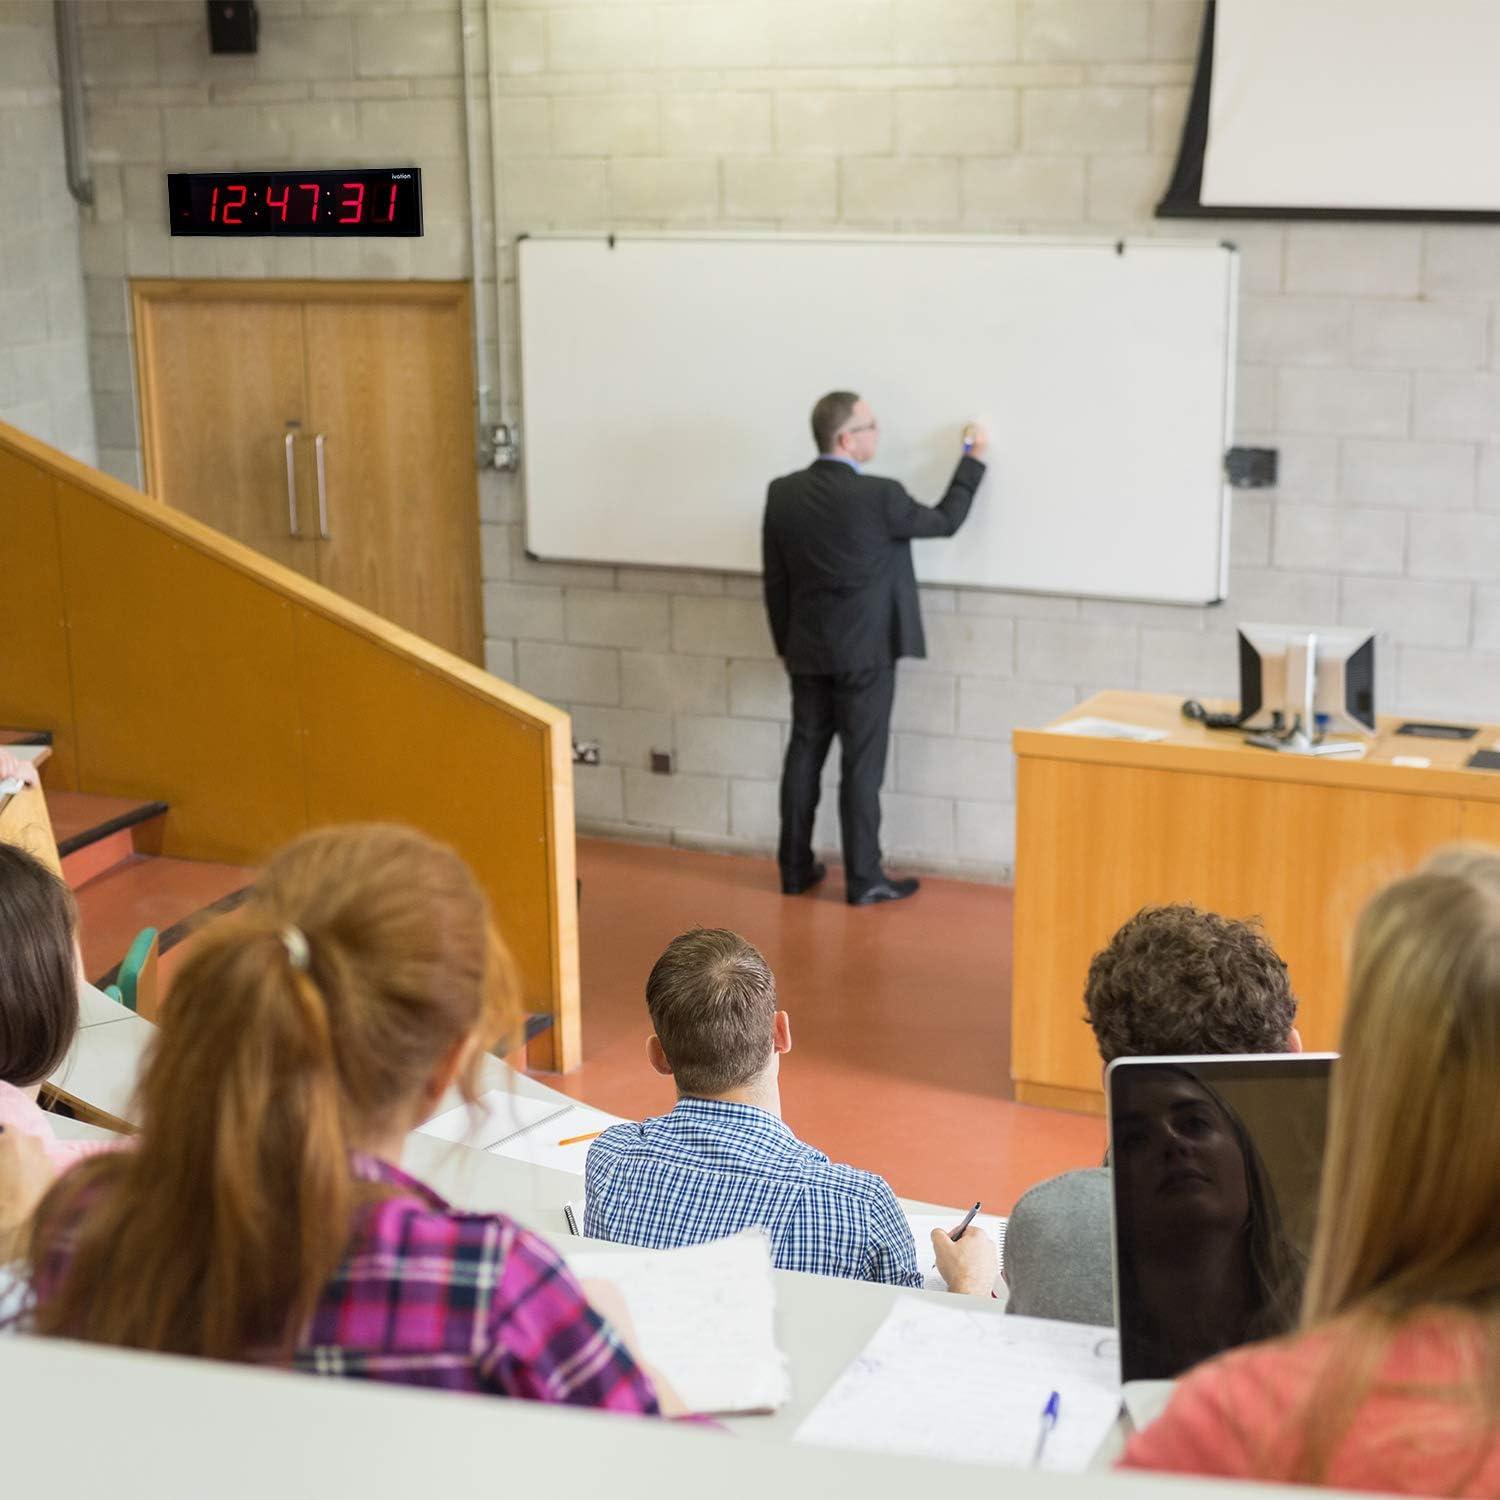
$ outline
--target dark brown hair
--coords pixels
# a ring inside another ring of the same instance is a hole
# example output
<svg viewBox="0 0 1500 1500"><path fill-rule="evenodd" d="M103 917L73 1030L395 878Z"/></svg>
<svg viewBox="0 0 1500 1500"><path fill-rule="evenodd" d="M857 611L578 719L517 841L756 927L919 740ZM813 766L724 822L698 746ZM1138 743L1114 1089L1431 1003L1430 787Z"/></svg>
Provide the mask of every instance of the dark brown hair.
<svg viewBox="0 0 1500 1500"><path fill-rule="evenodd" d="M676 938L657 960L646 983L646 999L654 1030L670 1065L680 1094L711 1097L746 1084L764 1068L772 1052L772 1025L777 1006L775 979L760 952L731 930L696 928Z"/></svg>
<svg viewBox="0 0 1500 1500"><path fill-rule="evenodd" d="M22 1089L44 1080L61 1064L79 1028L79 999L75 944L78 915L69 889L32 855L17 847L0 843L0 1080Z"/></svg>
<svg viewBox="0 0 1500 1500"><path fill-rule="evenodd" d="M59 1180L38 1211L29 1254L39 1296L37 1332L151 1350L229 1358L286 1356L344 1255L362 1190L350 1174L350 1151L402 1123L444 1061L465 1040L476 1045L459 1083L472 1098L479 1055L513 1023L517 988L513 966L491 923L485 895L457 853L412 830L380 824L320 830L296 840L270 861L243 908L205 928L173 981L140 1090L142 1130L137 1148L85 1160ZM52 1249L75 1243L71 1257Z"/></svg>
<svg viewBox="0 0 1500 1500"><path fill-rule="evenodd" d="M811 417L812 432L819 454L832 453L834 442L840 430L848 421L860 396L850 391L833 391L820 398L814 406Z"/></svg>
<svg viewBox="0 0 1500 1500"><path fill-rule="evenodd" d="M1284 1052L1298 1010L1285 965L1252 921L1239 921L1184 904L1144 908L1128 920L1091 962L1085 993L1086 1012L1104 1062L1123 1057Z"/></svg>

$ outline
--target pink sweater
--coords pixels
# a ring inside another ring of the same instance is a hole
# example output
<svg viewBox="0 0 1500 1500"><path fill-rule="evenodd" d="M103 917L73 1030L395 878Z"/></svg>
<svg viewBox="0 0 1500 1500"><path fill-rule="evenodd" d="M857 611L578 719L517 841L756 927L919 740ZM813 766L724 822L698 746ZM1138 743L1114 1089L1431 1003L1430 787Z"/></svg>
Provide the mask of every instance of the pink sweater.
<svg viewBox="0 0 1500 1500"><path fill-rule="evenodd" d="M113 1143L93 1141L60 1141L55 1138L49 1115L23 1091L0 1080L0 1126L39 1138L43 1143L47 1157L61 1170L76 1163L80 1159L111 1147Z"/></svg>
<svg viewBox="0 0 1500 1500"><path fill-rule="evenodd" d="M1320 1483L1339 1488L1425 1495L1500 1496L1500 1428L1481 1413L1476 1398L1483 1369L1482 1328L1475 1318L1435 1309L1413 1319L1392 1340L1372 1386L1333 1448ZM1307 1407L1323 1361L1340 1354L1344 1334L1334 1325L1317 1332L1245 1348L1205 1364L1183 1379L1159 1420L1130 1440L1119 1467L1298 1483L1298 1457L1307 1423Z"/></svg>

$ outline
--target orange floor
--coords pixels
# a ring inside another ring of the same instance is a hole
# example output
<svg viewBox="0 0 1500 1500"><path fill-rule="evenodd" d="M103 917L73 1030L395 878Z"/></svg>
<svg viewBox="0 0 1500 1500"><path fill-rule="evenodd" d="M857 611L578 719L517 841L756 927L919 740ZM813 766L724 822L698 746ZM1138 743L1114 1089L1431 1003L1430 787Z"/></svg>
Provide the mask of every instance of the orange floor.
<svg viewBox="0 0 1500 1500"><path fill-rule="evenodd" d="M791 899L780 896L774 865L767 861L593 840L579 841L585 1064L567 1077L547 1081L598 1106L636 1119L671 1107L672 1085L649 1070L643 1054L648 1027L642 986L653 961L671 938L692 925L729 926L760 947L777 976L783 1005L791 1014L794 1049L782 1062L784 1116L798 1134L840 1160L883 1173L901 1195L956 1205L982 1199L987 1211L1005 1213L1029 1184L1070 1167L1098 1164L1104 1149L1103 1120L1012 1103L1008 1068L1012 896L1007 888L931 878L911 901L880 908L852 909L844 903L837 869L816 893Z"/></svg>

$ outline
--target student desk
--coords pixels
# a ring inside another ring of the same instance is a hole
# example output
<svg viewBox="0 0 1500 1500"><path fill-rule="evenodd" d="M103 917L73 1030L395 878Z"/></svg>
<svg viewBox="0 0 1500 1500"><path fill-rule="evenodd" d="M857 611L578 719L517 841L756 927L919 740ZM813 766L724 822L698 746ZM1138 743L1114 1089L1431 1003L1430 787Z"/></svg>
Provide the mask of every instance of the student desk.
<svg viewBox="0 0 1500 1500"><path fill-rule="evenodd" d="M1482 726L1471 741L1396 736L1401 719L1383 717L1363 759L1299 757L1246 747L1239 731L1212 731L1181 717L1179 697L1106 691L1054 722L1089 716L1166 730L1167 738L1150 744L1018 729L1012 737L1017 760L1017 834L1012 1001L1012 1075L1020 1102L1101 1112L1100 1061L1081 1006L1089 961L1125 919L1148 903L1190 902L1234 917L1260 917L1270 941L1287 962L1300 1004L1298 1024L1308 1049L1336 1049L1342 1013L1347 945L1358 910L1378 887L1413 868L1436 847L1459 839L1500 843L1500 773L1463 769L1473 751L1500 743L1500 726ZM1425 758L1428 767L1396 765L1396 756Z"/></svg>
<svg viewBox="0 0 1500 1500"><path fill-rule="evenodd" d="M127 1130L134 1122L133 1091L156 1027L89 984L80 993L80 1030L65 1060L46 1081L45 1091L67 1103L86 1121L113 1130Z"/></svg>
<svg viewBox="0 0 1500 1500"><path fill-rule="evenodd" d="M793 1373L793 1398L775 1415L726 1419L726 1425L745 1434L781 1442L790 1440L792 1433L873 1334L897 1296L948 1296L777 1270L777 1333ZM503 1211L543 1234L561 1251L582 1247L614 1253L629 1248L570 1236L563 1213L565 1203L583 1200L583 1176L529 1164L415 1132L407 1140L401 1165L455 1204L472 1211ZM84 999L84 1024L68 1081L92 1112L113 1114L129 1125L136 1068L155 1028L96 992ZM485 1059L481 1085L562 1103L572 1102L545 1084L514 1071L499 1058ZM102 1046L105 1035L130 1038L130 1045ZM915 1212L943 1212L938 1206L905 1204ZM75 1135L70 1122L59 1121L59 1135ZM455 1095L440 1102L436 1114L458 1102ZM966 1308L986 1310L985 1303L965 1298ZM1004 1305L996 1300L992 1312L1000 1316Z"/></svg>

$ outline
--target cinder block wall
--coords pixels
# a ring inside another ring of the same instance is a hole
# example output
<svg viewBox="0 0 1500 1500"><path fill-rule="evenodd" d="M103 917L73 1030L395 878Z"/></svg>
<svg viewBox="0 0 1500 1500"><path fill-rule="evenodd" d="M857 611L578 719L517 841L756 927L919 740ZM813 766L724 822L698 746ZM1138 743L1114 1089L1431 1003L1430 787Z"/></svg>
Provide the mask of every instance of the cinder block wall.
<svg viewBox="0 0 1500 1500"><path fill-rule="evenodd" d="M261 2L261 46L256 56L211 55L204 6L190 0L90 0L82 7L89 148L99 201L84 217L82 239L100 466L138 484L141 462L127 291L131 277L461 279L471 274L461 91L461 37L457 0L431 5ZM294 166L407 165L423 167L425 232L420 240L172 239L167 230L166 175L169 171Z"/></svg>
<svg viewBox="0 0 1500 1500"><path fill-rule="evenodd" d="M521 230L633 228L1209 235L1243 248L1239 439L1281 449L1281 487L1236 499L1231 599L1213 611L943 589L926 591L930 659L902 666L885 803L891 861L1003 877L1014 849L1010 729L1042 721L1102 686L1234 695L1233 627L1240 618L1344 622L1380 628L1383 707L1434 714L1500 716L1500 230L1397 225L1158 224L1149 217L1171 170L1202 16L1196 0L543 0L488 4L471 18L494 29L500 63L498 201L478 210L499 238L503 332L491 356L510 417L519 413L509 240ZM135 274L467 276L458 5L262 1L264 46L257 59L209 59L197 0L91 3L90 96L96 163L111 192L84 234L101 450L114 468L135 474L124 281ZM776 779L788 701L752 580L721 575L535 563L525 557L520 484L490 475L484 480L487 652L492 669L573 710L579 736L602 741L604 765L577 772L580 824L637 838L764 850L775 840ZM425 168L429 237L409 246L171 242L162 230L162 174L167 167L376 162L397 154ZM675 753L673 777L648 771L652 748ZM836 843L831 797L819 833ZM1026 503L991 489L984 504Z"/></svg>
<svg viewBox="0 0 1500 1500"><path fill-rule="evenodd" d="M1013 851L1012 727L1041 722L1098 688L1123 686L1190 694L1237 693L1233 627L1241 618L1367 624L1381 629L1380 688L1387 709L1500 717L1500 341L1493 328L1500 289L1500 232L1494 229L1250 224L1160 225L1151 218L1175 156L1201 21L1199 0L745 0L584 5L555 0L497 10L507 38L500 127L502 233L548 228L1123 233L1231 237L1243 248L1239 439L1281 448L1281 487L1236 498L1231 599L1212 611L933 588L925 592L930 658L901 667L885 811L891 857L984 875L1007 874ZM605 766L577 775L582 817L631 834L766 848L776 837L776 773L788 709L784 678L770 648L753 581L527 563L518 524L508 522L509 577L489 584L489 648L495 668L573 706L579 734L602 741ZM675 749L679 775L663 779L645 769L651 747ZM836 840L830 797L819 821L824 843ZM982 504L1026 504L991 487Z"/></svg>
<svg viewBox="0 0 1500 1500"><path fill-rule="evenodd" d="M79 212L67 188L52 6L44 0L12 0L0 7L0 420L19 427L89 463L96 458L79 240Z"/></svg>

